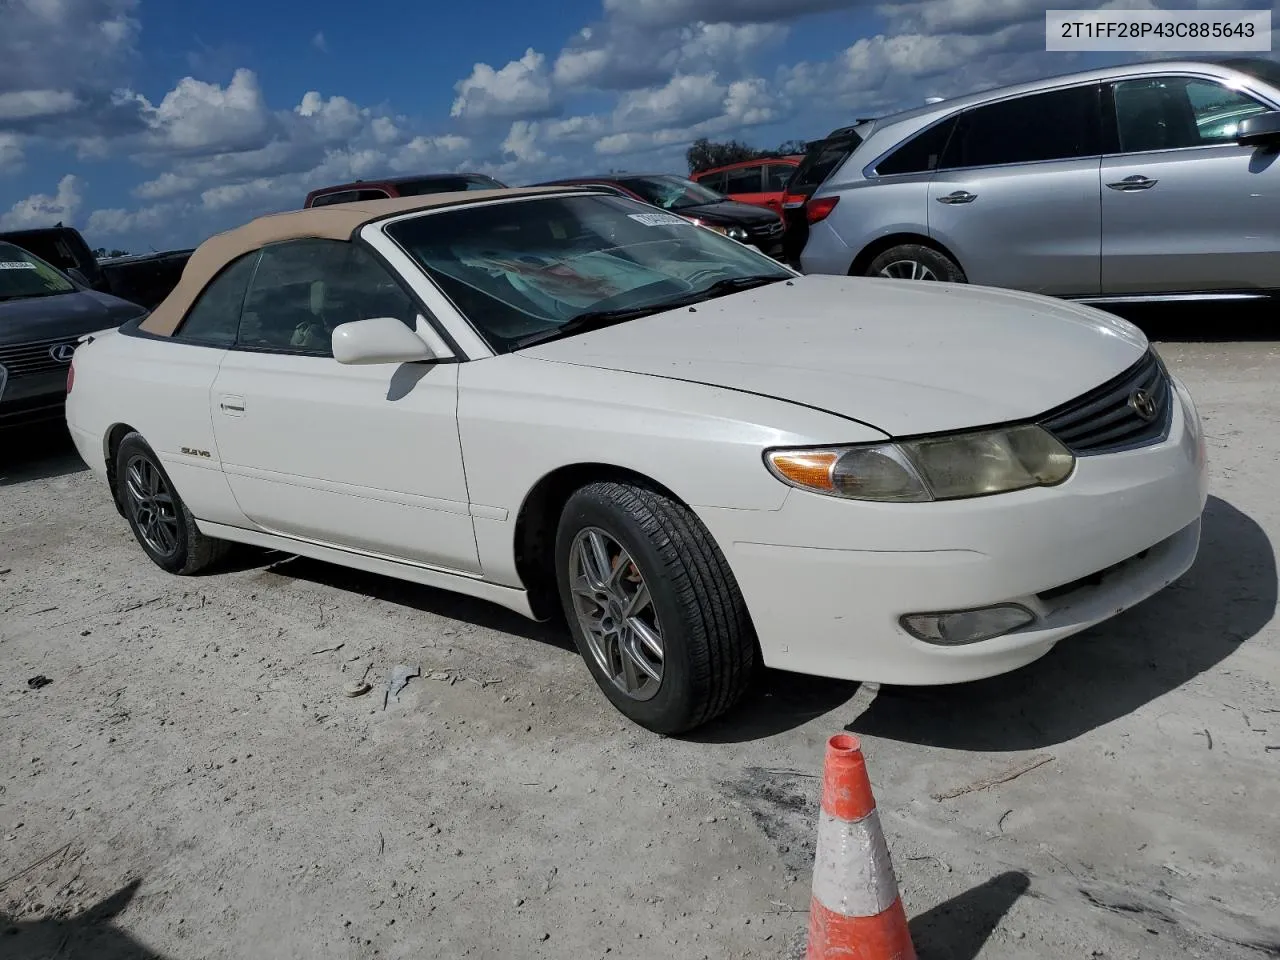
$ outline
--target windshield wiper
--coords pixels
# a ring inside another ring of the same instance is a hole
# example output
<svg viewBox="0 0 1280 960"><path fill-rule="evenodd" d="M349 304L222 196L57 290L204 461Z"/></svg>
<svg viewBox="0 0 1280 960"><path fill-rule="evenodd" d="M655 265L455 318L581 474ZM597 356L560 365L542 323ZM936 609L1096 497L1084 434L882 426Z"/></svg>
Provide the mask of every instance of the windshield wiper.
<svg viewBox="0 0 1280 960"><path fill-rule="evenodd" d="M580 333L598 329L661 312L692 305L720 296L787 279L785 275L755 275L743 277L725 278L697 291L659 302L635 307L588 311L574 316L559 327L528 335L515 341L511 349L520 349Z"/></svg>
<svg viewBox="0 0 1280 960"><path fill-rule="evenodd" d="M624 308L608 310L589 311L576 315L558 327L528 335L513 342L513 349L520 349L590 330L599 329L669 309L667 302L640 307Z"/></svg>

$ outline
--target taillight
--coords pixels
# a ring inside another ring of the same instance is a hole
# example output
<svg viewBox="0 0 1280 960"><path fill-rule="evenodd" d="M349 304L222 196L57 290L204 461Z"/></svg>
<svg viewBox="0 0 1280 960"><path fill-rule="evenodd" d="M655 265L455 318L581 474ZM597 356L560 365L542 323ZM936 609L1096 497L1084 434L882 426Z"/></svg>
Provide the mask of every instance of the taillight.
<svg viewBox="0 0 1280 960"><path fill-rule="evenodd" d="M832 196L809 200L806 206L806 219L809 224L815 224L827 218L834 209L839 200L839 196Z"/></svg>
<svg viewBox="0 0 1280 960"><path fill-rule="evenodd" d="M69 396L74 384L75 374L74 361L68 366L68 371L66 385L66 391Z"/></svg>
<svg viewBox="0 0 1280 960"><path fill-rule="evenodd" d="M782 200L782 206L786 209L797 209L803 207L806 201L806 196L802 194L784 193Z"/></svg>

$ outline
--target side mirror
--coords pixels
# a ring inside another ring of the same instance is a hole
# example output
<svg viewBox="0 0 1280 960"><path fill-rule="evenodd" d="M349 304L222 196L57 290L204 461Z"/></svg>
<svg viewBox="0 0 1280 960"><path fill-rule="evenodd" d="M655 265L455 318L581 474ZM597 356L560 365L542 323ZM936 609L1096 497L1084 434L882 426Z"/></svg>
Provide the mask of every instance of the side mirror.
<svg viewBox="0 0 1280 960"><path fill-rule="evenodd" d="M1280 112L1270 111L1248 117L1239 124L1236 135L1236 142L1242 146L1275 145L1280 144Z"/></svg>
<svg viewBox="0 0 1280 960"><path fill-rule="evenodd" d="M66 274L74 281L78 284L87 288L92 287L86 276L77 268L72 267L66 270Z"/></svg>
<svg viewBox="0 0 1280 960"><path fill-rule="evenodd" d="M332 347L334 358L340 363L352 365L363 364L384 364L417 362L441 359L425 341L398 319L393 317L379 317L341 324L334 329L332 335Z"/></svg>

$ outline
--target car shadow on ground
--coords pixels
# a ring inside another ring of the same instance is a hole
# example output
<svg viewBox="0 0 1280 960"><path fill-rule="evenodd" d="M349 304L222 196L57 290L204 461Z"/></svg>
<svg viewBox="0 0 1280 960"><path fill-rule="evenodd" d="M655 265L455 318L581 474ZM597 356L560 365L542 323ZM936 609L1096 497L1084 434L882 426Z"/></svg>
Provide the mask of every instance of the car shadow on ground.
<svg viewBox="0 0 1280 960"><path fill-rule="evenodd" d="M1277 301L1269 300L1214 303L1210 302L1165 303L1105 306L1101 308L1124 318L1138 326L1152 341L1198 343L1274 341L1279 335L1276 322Z"/></svg>
<svg viewBox="0 0 1280 960"><path fill-rule="evenodd" d="M1277 598L1277 567L1272 543L1259 525L1225 501L1211 496L1206 506L1199 557L1191 570L1173 586L1113 620L1060 643L1048 656L1020 670L984 681L940 687L881 687L872 705L846 728L861 735L967 751L1024 751L1062 743L1126 715L1213 668L1260 631L1274 616Z"/></svg>
<svg viewBox="0 0 1280 960"><path fill-rule="evenodd" d="M476 626L518 636L567 650L576 649L563 619L556 618L540 624L498 605L460 594L306 558L283 554L273 554L265 562L260 552L256 563L246 553L245 566L261 566L263 575L303 580L339 590L349 591L407 608L433 614Z"/></svg>
<svg viewBox="0 0 1280 960"><path fill-rule="evenodd" d="M94 906L78 914L62 918L53 917L35 920L15 920L0 912L0 955L9 960L44 960L55 957L65 960L163 960L162 955L148 948L117 927L113 921L131 902L141 882L135 880Z"/></svg>
<svg viewBox="0 0 1280 960"><path fill-rule="evenodd" d="M55 478L81 472L88 469L78 454L64 425L56 423L0 430L0 487Z"/></svg>

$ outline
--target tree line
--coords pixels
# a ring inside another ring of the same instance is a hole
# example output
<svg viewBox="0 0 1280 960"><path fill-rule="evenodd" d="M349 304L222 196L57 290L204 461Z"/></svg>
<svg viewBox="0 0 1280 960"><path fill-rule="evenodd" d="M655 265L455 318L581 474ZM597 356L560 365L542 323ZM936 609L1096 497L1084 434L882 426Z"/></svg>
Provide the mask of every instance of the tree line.
<svg viewBox="0 0 1280 960"><path fill-rule="evenodd" d="M722 142L713 142L706 138L699 138L693 142L686 152L686 159L691 174L703 170L740 162L764 158L804 153L807 143L802 140L787 140L772 150L756 148L737 140Z"/></svg>

